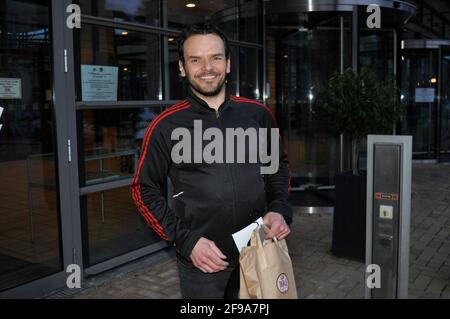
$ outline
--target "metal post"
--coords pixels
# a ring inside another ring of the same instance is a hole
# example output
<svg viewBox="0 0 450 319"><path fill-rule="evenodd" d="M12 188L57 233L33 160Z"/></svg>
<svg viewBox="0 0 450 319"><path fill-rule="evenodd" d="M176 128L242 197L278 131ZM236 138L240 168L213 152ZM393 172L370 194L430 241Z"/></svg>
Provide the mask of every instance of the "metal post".
<svg viewBox="0 0 450 319"><path fill-rule="evenodd" d="M389 299L406 299L408 295L410 232L411 198L412 141L412 136L394 136L368 135L367 193L366 232L366 269L370 266L376 269L374 273L366 273L366 285L365 294L366 298ZM374 278L374 286L368 286Z"/></svg>
<svg viewBox="0 0 450 319"><path fill-rule="evenodd" d="M353 5L352 18L352 67L355 72L358 72L359 68L359 24L358 7L356 4L354 7Z"/></svg>

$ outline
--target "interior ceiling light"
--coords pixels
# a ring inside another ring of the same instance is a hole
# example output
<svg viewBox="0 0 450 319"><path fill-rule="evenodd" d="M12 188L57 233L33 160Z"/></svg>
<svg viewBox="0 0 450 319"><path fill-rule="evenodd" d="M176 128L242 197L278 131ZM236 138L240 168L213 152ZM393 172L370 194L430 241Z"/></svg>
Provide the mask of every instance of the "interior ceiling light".
<svg viewBox="0 0 450 319"><path fill-rule="evenodd" d="M126 31L123 31L122 34L123 35L127 35L130 34Z"/></svg>
<svg viewBox="0 0 450 319"><path fill-rule="evenodd" d="M190 3L186 4L186 7L191 8L195 8L196 6L196 4L194 3Z"/></svg>

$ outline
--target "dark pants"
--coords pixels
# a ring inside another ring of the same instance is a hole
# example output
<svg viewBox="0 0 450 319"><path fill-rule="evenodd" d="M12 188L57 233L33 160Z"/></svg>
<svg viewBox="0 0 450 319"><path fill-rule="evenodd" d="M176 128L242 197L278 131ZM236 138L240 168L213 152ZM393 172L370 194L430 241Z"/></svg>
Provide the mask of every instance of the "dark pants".
<svg viewBox="0 0 450 319"><path fill-rule="evenodd" d="M235 266L229 266L226 270L215 273L204 273L192 264L177 257L177 261L179 273L181 294L184 299L237 299L238 297L240 285L239 268L239 264Z"/></svg>

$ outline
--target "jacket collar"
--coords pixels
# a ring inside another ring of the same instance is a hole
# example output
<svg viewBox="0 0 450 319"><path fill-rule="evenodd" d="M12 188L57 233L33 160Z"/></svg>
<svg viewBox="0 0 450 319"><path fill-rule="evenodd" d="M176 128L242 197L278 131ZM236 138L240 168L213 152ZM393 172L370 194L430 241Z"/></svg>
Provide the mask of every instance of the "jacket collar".
<svg viewBox="0 0 450 319"><path fill-rule="evenodd" d="M190 103L192 105L199 108L199 109L210 112L215 112L215 109L211 108L204 100L199 97L192 91L191 87L189 87L188 90L188 100ZM229 92L228 88L226 86L225 93L225 98L224 102L220 105L219 110L221 113L230 100L231 95Z"/></svg>

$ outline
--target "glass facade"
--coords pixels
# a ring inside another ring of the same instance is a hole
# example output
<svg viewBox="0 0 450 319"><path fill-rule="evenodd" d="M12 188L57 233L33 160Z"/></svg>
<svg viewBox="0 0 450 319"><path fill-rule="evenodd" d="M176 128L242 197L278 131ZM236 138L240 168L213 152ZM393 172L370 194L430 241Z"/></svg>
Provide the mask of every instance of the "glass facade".
<svg viewBox="0 0 450 319"><path fill-rule="evenodd" d="M55 131L54 108L52 101L52 44L50 24L51 14L49 1L43 0L22 3L10 0L0 2L0 173L0 291L15 287L52 274L62 270L59 212L58 201L59 197L57 177L57 158L55 146L56 135Z"/></svg>
<svg viewBox="0 0 450 319"><path fill-rule="evenodd" d="M65 286L65 279L57 281L55 275L66 279L65 266L76 263L82 267L84 275L101 272L164 247L137 211L131 197L129 186L136 169L146 128L159 113L186 96L186 82L179 76L177 42L182 30L193 23L211 21L218 25L230 39L232 71L226 80L230 94L263 100L264 54L262 0L197 1L195 7L187 7L185 2L166 0L73 0L81 9L81 28L67 29L65 15L67 2L56 0L25 1L7 0L0 3L0 161L0 172L3 185L0 196L0 295L26 284L39 289L41 283L50 283L48 290ZM70 163L77 168L74 176L68 171Z"/></svg>
<svg viewBox="0 0 450 319"><path fill-rule="evenodd" d="M85 263L88 265L93 265L147 246L160 240L159 237L150 230L145 221L137 211L129 193L129 187L124 187L101 192L88 194L82 198L83 211L85 212L85 221L87 224L88 233L85 239L85 246L89 248L85 253Z"/></svg>
<svg viewBox="0 0 450 319"><path fill-rule="evenodd" d="M160 11L160 0L129 0L125 1L121 0L79 0L78 3L80 5L83 14L109 19L116 21L121 21L144 24L148 25L159 26L161 22Z"/></svg>
<svg viewBox="0 0 450 319"><path fill-rule="evenodd" d="M160 50L160 36L153 34L147 34L135 31L91 25L84 25L80 31L80 62L81 66L88 66L111 67L117 69L117 96L114 100L122 101L131 100L155 100L159 98L161 81L159 67L161 63ZM80 69L79 83L80 91L78 96L80 101L91 101L92 97L82 90L82 81L88 76ZM111 96L105 96L106 99L111 100Z"/></svg>
<svg viewBox="0 0 450 319"><path fill-rule="evenodd" d="M450 161L450 79L449 75L450 69L450 45L446 45L441 47L441 80L441 90L440 97L441 95L439 114L439 131L438 135L439 143L439 152L438 157L440 161Z"/></svg>
<svg viewBox="0 0 450 319"><path fill-rule="evenodd" d="M80 5L82 16L81 29L68 29L64 24L53 26L66 12L59 0L5 0L0 2L0 171L2 187L0 193L0 292L62 272L67 265L79 260L85 274L100 272L141 256L135 253L160 242L141 217L132 202L129 185L136 169L146 128L157 115L186 96L186 83L179 75L177 41L182 29L196 22L211 21L220 26L230 39L232 72L227 79L229 93L266 102L274 112L286 144L291 165L292 185L296 191L333 189L335 174L350 167L350 142L329 133L319 110L318 91L333 74L353 67L372 66L382 78L395 73L401 85L401 98L407 105L407 118L399 127L401 133L414 136L414 158L419 159L450 159L450 114L449 91L450 51L445 47L429 50L400 50L401 33L396 25L377 30L365 29L348 8L313 12L302 7L295 14L277 15L263 9L272 1L252 0L199 0L189 7L187 2L175 0L73 0ZM417 89L434 89L436 99L426 102L417 100ZM76 166L76 173L63 171L60 166L63 160ZM56 109L68 116L66 123L56 119ZM61 180L69 183L70 192L61 192ZM66 201L74 202L68 211L60 208ZM71 232L64 231L63 217L67 218ZM57 106L54 96L65 96ZM57 86L64 81L63 90Z"/></svg>
<svg viewBox="0 0 450 319"><path fill-rule="evenodd" d="M436 93L437 87L437 83L432 83L431 79L437 79L438 65L438 50L403 50L402 55L402 71L401 98L407 107L407 113L406 120L401 125L401 133L413 135L413 154L415 159L432 159L436 157L436 132L437 110L437 102L433 97L433 101L422 101L416 99L416 90L432 88Z"/></svg>
<svg viewBox="0 0 450 319"><path fill-rule="evenodd" d="M280 62L277 66L280 82L274 83L278 88L277 107L281 129L287 145L291 171L293 178L292 182L294 187L308 187L308 185L317 187L333 185L334 176L339 170L339 152L338 137L329 133L318 108L318 92L333 74L351 66L351 15L337 14L309 14L310 20L315 22L306 24L300 29L274 33L268 32L268 37L278 38L278 52L271 53L277 55Z"/></svg>
<svg viewBox="0 0 450 319"><path fill-rule="evenodd" d="M394 30L378 31L364 29L360 31L360 36L359 40L360 44L360 52L359 61L360 67L368 66L375 70L379 77L384 79L388 75L394 76L394 46L396 45L394 41Z"/></svg>

